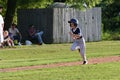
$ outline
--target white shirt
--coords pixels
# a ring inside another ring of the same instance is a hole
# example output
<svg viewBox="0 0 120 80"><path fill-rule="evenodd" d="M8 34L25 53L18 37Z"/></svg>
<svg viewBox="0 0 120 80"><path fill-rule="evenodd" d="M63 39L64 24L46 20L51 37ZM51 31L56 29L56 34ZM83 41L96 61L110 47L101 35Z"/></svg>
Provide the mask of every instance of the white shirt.
<svg viewBox="0 0 120 80"><path fill-rule="evenodd" d="M4 21L2 15L0 15L0 42L1 44L4 40L3 33Z"/></svg>
<svg viewBox="0 0 120 80"><path fill-rule="evenodd" d="M0 15L0 30L3 30L3 26L4 22L2 15Z"/></svg>
<svg viewBox="0 0 120 80"><path fill-rule="evenodd" d="M9 28L9 33L13 34L12 35L12 36L16 36L17 34L18 32L19 34L19 30L16 28L14 28L14 30L11 28Z"/></svg>

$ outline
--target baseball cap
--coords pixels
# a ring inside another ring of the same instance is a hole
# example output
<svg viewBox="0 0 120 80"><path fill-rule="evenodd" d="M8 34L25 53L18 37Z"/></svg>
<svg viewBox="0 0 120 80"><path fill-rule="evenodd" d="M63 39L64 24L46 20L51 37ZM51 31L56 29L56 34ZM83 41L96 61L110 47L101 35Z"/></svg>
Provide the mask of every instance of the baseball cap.
<svg viewBox="0 0 120 80"><path fill-rule="evenodd" d="M69 21L67 22L70 23L78 24L78 20L74 18L73 18Z"/></svg>

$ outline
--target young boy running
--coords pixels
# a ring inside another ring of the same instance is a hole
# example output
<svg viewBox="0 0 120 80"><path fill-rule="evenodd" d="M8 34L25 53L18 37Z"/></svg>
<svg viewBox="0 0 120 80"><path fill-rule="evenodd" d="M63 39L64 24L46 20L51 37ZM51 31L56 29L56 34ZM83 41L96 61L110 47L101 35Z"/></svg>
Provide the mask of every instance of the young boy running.
<svg viewBox="0 0 120 80"><path fill-rule="evenodd" d="M73 45L72 43L71 49L72 51L77 50L78 50L81 55L83 59L83 64L87 64L88 63L86 58L85 47L86 49L85 44L85 40L81 32L81 30L78 26L77 28L78 24L78 20L73 18L74 19L72 19L69 21L68 22L70 25L71 31L69 33L73 40Z"/></svg>

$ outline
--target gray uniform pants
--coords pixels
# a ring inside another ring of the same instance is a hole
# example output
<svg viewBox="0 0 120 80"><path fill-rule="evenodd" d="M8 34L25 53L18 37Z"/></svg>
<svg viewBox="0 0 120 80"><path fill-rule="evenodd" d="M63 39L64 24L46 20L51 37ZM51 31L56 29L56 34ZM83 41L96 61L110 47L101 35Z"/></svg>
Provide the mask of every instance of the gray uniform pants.
<svg viewBox="0 0 120 80"><path fill-rule="evenodd" d="M85 39L83 38L75 40L74 39L73 45L72 43L71 50L73 51L79 49L80 49L80 53L83 59L83 61L86 61L86 50Z"/></svg>

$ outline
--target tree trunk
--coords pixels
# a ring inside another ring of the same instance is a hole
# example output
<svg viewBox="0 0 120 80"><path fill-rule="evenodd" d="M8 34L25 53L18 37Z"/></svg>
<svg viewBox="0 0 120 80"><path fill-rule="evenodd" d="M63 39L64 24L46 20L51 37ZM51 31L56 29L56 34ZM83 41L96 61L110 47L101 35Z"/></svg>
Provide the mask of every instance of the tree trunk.
<svg viewBox="0 0 120 80"><path fill-rule="evenodd" d="M5 17L5 19L4 22L5 20L4 30L9 30L7 29L11 26L15 12L17 0L8 0L7 5L7 9Z"/></svg>

